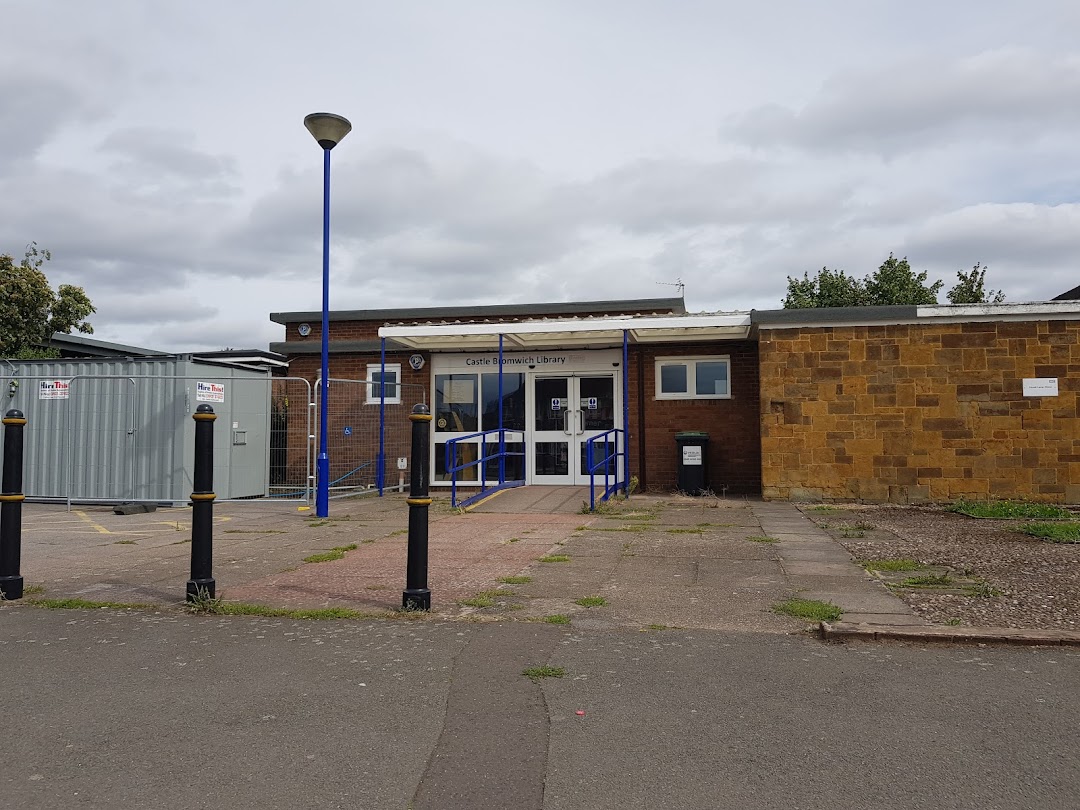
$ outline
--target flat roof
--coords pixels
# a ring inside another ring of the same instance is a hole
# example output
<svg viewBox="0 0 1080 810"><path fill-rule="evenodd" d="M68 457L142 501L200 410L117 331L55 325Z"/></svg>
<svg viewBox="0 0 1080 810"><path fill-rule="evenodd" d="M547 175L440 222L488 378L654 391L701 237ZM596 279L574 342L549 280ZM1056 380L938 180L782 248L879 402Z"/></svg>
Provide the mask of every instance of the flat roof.
<svg viewBox="0 0 1080 810"><path fill-rule="evenodd" d="M379 321L385 323L397 321L436 321L497 318L502 319L577 314L626 314L638 312L685 314L685 305L682 297L672 298L553 302L530 304L479 305L353 310L331 310L328 315L330 321ZM281 325L309 321L321 322L322 311L270 313L270 320Z"/></svg>

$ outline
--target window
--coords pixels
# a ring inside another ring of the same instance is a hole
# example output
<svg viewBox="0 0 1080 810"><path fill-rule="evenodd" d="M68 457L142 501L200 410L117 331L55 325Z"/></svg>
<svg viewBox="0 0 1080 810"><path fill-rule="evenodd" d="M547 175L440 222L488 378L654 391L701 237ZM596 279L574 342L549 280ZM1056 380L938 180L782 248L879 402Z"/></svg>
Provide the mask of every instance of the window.
<svg viewBox="0 0 1080 810"><path fill-rule="evenodd" d="M658 358L656 362L656 399L723 399L730 398L730 359L726 356L704 356L702 357L674 357Z"/></svg>
<svg viewBox="0 0 1080 810"><path fill-rule="evenodd" d="M367 404L378 404L383 401L384 387L385 389L385 404L400 404L400 389L398 384L400 379L401 369L400 364L386 364L384 376L381 364L368 364L367 369Z"/></svg>

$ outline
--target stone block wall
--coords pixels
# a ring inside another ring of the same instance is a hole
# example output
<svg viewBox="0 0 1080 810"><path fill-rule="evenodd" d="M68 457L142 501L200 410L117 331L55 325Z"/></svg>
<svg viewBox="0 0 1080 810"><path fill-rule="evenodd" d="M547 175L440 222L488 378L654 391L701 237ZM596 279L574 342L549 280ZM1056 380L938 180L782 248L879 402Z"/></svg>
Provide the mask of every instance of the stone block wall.
<svg viewBox="0 0 1080 810"><path fill-rule="evenodd" d="M779 329L760 330L762 491L765 498L854 500L906 503L968 499L1020 499L1080 503L1080 321L1024 321ZM1058 378L1059 396L1026 398L1021 391L1023 378Z"/></svg>

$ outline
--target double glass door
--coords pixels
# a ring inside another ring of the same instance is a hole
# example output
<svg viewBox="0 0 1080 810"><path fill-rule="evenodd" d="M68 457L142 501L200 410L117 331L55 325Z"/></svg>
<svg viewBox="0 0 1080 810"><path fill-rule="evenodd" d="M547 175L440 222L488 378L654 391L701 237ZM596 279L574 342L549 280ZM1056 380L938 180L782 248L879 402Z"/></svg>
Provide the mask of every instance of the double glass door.
<svg viewBox="0 0 1080 810"><path fill-rule="evenodd" d="M537 376L532 379L532 434L533 450L530 454L533 484L583 484L588 482L587 440L616 427L615 377L611 374L586 374L581 375ZM593 465L598 465L613 447L613 440L594 444ZM604 471L602 464L595 472L601 476Z"/></svg>

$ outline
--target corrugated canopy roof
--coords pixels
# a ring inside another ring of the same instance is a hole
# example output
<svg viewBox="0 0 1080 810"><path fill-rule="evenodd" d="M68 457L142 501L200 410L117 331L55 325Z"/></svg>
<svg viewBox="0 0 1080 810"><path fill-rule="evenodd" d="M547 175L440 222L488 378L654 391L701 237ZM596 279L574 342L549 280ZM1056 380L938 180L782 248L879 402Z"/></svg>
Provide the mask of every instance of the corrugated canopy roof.
<svg viewBox="0 0 1080 810"><path fill-rule="evenodd" d="M554 319L507 323L470 323L385 326L379 329L379 336L409 349L435 351L498 350L499 336L503 336L505 350L601 347L622 345L624 331L628 333L629 341L640 344L735 339L747 338L751 325L750 312L695 315L680 315L645 317Z"/></svg>

